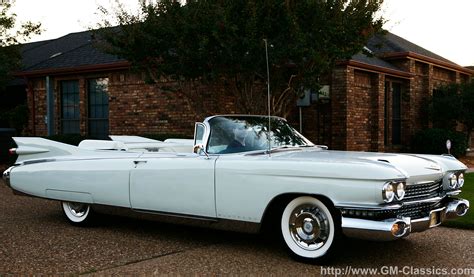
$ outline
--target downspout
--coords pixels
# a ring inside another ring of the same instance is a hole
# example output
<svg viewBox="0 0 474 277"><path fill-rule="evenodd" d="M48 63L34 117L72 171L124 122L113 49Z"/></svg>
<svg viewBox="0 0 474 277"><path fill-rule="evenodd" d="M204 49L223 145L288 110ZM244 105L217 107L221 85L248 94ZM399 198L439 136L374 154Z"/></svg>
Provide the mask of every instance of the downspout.
<svg viewBox="0 0 474 277"><path fill-rule="evenodd" d="M55 134L54 129L54 97L53 80L50 76L46 76L46 86L47 116L46 115L47 132L48 136L54 135Z"/></svg>

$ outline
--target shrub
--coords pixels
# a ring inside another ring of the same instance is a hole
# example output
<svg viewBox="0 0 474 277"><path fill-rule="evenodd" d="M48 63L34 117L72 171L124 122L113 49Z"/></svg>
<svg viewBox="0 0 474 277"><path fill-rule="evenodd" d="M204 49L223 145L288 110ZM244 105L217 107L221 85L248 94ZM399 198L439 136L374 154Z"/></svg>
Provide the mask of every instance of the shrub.
<svg viewBox="0 0 474 277"><path fill-rule="evenodd" d="M446 141L449 139L451 142L451 154L457 157L464 155L467 147L467 138L464 133L458 132L442 129L432 128L434 129L427 129L420 131L416 133L412 141L412 148L413 152L417 153L428 154L441 154L448 153L446 146Z"/></svg>

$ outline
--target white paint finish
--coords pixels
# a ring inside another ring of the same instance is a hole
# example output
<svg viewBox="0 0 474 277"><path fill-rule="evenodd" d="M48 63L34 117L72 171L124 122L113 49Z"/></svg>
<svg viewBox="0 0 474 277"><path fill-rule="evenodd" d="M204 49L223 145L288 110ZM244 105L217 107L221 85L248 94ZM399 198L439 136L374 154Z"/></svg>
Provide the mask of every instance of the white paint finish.
<svg viewBox="0 0 474 277"><path fill-rule="evenodd" d="M123 135L117 136L111 135L109 136L112 141L117 141L125 143L151 143L160 142L162 141L147 138L139 136L127 136Z"/></svg>
<svg viewBox="0 0 474 277"><path fill-rule="evenodd" d="M267 206L278 195L290 193L310 195L322 195L328 198L336 205L375 205L383 204L381 193L385 181L406 180L408 184L412 183L438 180L449 171L466 169L464 165L452 157L428 155L410 155L358 152L329 151L316 148L283 149L275 151L271 156L255 153L251 155L241 154L214 155L209 158L192 153L154 152L137 153L111 150L85 150L69 145L38 138L15 138L20 149L29 147L47 149L48 152L29 155L21 155L19 161L47 158L48 162L26 164L13 168L10 181L14 189L36 196L70 201L87 202L145 210L230 219L253 222L260 222ZM174 145L173 141L160 144ZM187 142L180 146L188 147ZM83 195L90 195L91 200Z"/></svg>
<svg viewBox="0 0 474 277"><path fill-rule="evenodd" d="M89 193L92 197L93 203L98 204L111 205L125 207L130 207L129 194L129 172L134 166L133 159L104 159L49 162L25 165L14 168L15 173L11 180L12 188L30 194L41 197L47 197L46 190L68 191L79 193ZM70 198L62 200L81 202L81 197L74 199L74 194L70 194Z"/></svg>
<svg viewBox="0 0 474 277"><path fill-rule="evenodd" d="M216 205L219 218L234 219L255 222L260 222L264 213L265 209L272 199L279 195L288 193L322 195L328 197L335 204L346 203L373 205L383 201L377 187L384 182L371 179L370 171L382 173L384 166L378 172L376 166L352 165L319 163L310 161L302 162L290 162L266 157L249 159L249 157L241 159L228 156L219 158L216 165ZM337 177L342 172L349 174L349 170L362 173L359 179L343 177ZM325 177L332 175L332 167L340 170L336 177ZM388 174L391 170L392 174L384 177L394 176L394 169L386 168Z"/></svg>
<svg viewBox="0 0 474 277"><path fill-rule="evenodd" d="M163 141L154 140L137 136L109 136L113 141L123 143L126 150L136 152L162 152L185 153L192 153L193 145L193 140L189 139L168 139L162 142Z"/></svg>
<svg viewBox="0 0 474 277"><path fill-rule="evenodd" d="M37 137L13 137L14 141L18 146L17 153L22 153L22 149L26 149L24 154L19 155L17 162L21 162L26 160L37 159L44 159L44 158L61 156L70 155L79 155L80 151L77 147L70 145L49 140ZM42 152L32 152L31 154L27 154L28 150L33 148L42 149Z"/></svg>
<svg viewBox="0 0 474 277"><path fill-rule="evenodd" d="M145 154L140 157L140 162L135 169L132 170L130 177L130 196L133 209L175 213L209 217L216 217L214 190L214 166L216 157L208 159L204 157L193 154L182 155L160 154Z"/></svg>
<svg viewBox="0 0 474 277"><path fill-rule="evenodd" d="M127 150L127 148L123 142L117 141L96 140L82 140L78 146L78 148L89 150L117 150L121 151L123 150Z"/></svg>
<svg viewBox="0 0 474 277"><path fill-rule="evenodd" d="M86 203L91 204L93 203L93 199L91 194L89 193L66 191L58 190L46 189L46 197L50 199L53 199L65 201L71 201L81 203Z"/></svg>

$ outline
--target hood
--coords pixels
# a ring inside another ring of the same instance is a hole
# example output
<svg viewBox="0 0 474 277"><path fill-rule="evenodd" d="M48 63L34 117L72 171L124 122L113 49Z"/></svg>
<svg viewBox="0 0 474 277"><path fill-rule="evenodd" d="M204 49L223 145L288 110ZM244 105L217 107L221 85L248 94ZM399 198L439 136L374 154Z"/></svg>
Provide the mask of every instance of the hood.
<svg viewBox="0 0 474 277"><path fill-rule="evenodd" d="M386 153L364 152L338 151L315 149L298 151L284 151L273 154L273 159L311 160L312 161L330 164L353 163L365 163L389 165L393 167L408 178L411 178L414 182L440 179L446 171L453 170L464 170L465 166L453 157L437 156L420 156L412 154L402 154Z"/></svg>

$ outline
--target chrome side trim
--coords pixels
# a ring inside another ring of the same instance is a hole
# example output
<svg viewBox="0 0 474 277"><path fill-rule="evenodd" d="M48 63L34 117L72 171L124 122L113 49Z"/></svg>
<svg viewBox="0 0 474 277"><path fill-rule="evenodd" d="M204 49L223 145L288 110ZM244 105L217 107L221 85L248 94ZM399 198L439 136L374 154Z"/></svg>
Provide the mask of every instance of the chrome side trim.
<svg viewBox="0 0 474 277"><path fill-rule="evenodd" d="M434 197L432 198L414 201L401 201L403 202L398 204L380 205L363 205L344 203L340 203L335 206L336 208L341 209L339 208L360 209L364 209L377 211L380 210L394 210L399 209L407 205L415 204L420 203L428 203L432 202L435 203L440 201L446 197L444 195L443 197L437 196L439 197Z"/></svg>
<svg viewBox="0 0 474 277"><path fill-rule="evenodd" d="M353 209L363 209L376 211L383 210L394 210L399 209L404 205L400 204L381 205L376 205L378 206L372 205L361 205L349 203L341 203L334 206L338 209L344 208Z"/></svg>
<svg viewBox="0 0 474 277"><path fill-rule="evenodd" d="M220 220L219 219L212 217L198 216L186 214L173 213L169 212L155 211L139 209L132 209L134 208L130 209L135 212L148 214L173 217L188 219L191 219L205 221L213 222L217 222Z"/></svg>
<svg viewBox="0 0 474 277"><path fill-rule="evenodd" d="M39 163L53 162L57 160L55 159L39 159L37 160L29 160L23 161L24 166L25 165Z"/></svg>

